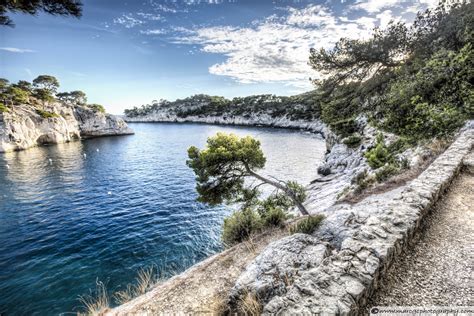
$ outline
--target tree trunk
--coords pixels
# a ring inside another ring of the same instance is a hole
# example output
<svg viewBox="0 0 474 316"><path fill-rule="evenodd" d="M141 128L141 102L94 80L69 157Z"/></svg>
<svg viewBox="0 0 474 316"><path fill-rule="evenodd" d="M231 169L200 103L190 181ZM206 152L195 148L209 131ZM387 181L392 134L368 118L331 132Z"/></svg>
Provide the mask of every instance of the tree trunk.
<svg viewBox="0 0 474 316"><path fill-rule="evenodd" d="M252 176L267 184L271 185L283 191L284 192L292 199L299 210L303 215L310 215L309 213L303 205L297 198L294 192L285 185L283 185L280 183L276 181L269 179L266 178L252 171L246 164L245 167L248 173Z"/></svg>

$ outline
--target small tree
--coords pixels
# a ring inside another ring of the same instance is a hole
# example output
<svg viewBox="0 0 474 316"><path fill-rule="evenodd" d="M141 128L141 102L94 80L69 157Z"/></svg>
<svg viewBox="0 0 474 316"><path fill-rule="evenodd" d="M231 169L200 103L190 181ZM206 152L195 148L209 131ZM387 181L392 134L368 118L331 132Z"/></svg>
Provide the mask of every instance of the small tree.
<svg viewBox="0 0 474 316"><path fill-rule="evenodd" d="M49 90L45 89L36 89L33 94L34 97L44 102L52 102L56 99L54 97Z"/></svg>
<svg viewBox="0 0 474 316"><path fill-rule="evenodd" d="M54 76L46 75L41 75L39 76L33 80L33 84L35 88L39 89L43 89L49 91L50 94L54 94L56 93L58 88L59 88L59 81Z"/></svg>
<svg viewBox="0 0 474 316"><path fill-rule="evenodd" d="M305 198L304 189L295 182L285 182L274 180L256 173L256 170L262 169L265 165L266 159L260 147L260 142L249 136L241 138L233 134L218 133L216 136L208 138L206 148L201 150L193 146L188 149L189 159L186 164L195 171L197 184L196 189L199 194L198 200L212 205L223 203L246 202L255 197L257 188L261 185L269 185L288 196L303 215L310 215L302 203ZM245 179L254 178L257 183L253 185L246 185Z"/></svg>
<svg viewBox="0 0 474 316"><path fill-rule="evenodd" d="M30 94L31 94L32 90L32 84L30 82L23 80L19 80L14 86Z"/></svg>
<svg viewBox="0 0 474 316"><path fill-rule="evenodd" d="M76 90L77 91L59 93L56 95L59 100L66 103L77 104L82 105L86 104L87 100L86 94L82 91Z"/></svg>
<svg viewBox="0 0 474 316"><path fill-rule="evenodd" d="M26 90L25 92L24 90L14 86L10 86L7 90L6 93L8 97L11 101L13 103L18 103L16 104L23 103L27 103L29 99L29 94Z"/></svg>

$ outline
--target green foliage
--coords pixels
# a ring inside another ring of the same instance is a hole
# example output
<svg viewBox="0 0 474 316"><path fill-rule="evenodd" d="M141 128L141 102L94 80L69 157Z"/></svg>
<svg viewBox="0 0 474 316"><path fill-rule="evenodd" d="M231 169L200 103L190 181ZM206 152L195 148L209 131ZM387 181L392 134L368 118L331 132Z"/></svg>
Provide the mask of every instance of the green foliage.
<svg viewBox="0 0 474 316"><path fill-rule="evenodd" d="M54 97L49 90L45 89L35 89L33 95L36 98L44 102L52 102L56 99Z"/></svg>
<svg viewBox="0 0 474 316"><path fill-rule="evenodd" d="M266 160L260 147L260 142L249 136L241 138L233 134L218 133L216 136L208 138L207 142L207 146L203 151L193 146L188 149L188 158L187 165L195 171L197 184L196 189L199 194L199 201L211 204L219 204L227 201L231 203L242 198L245 177L250 176L250 170L257 170L264 167Z"/></svg>
<svg viewBox="0 0 474 316"><path fill-rule="evenodd" d="M307 197L306 191L304 187L298 183L294 181L289 181L286 183L286 187L293 192L295 198L297 202L303 203Z"/></svg>
<svg viewBox="0 0 474 316"><path fill-rule="evenodd" d="M254 233L258 231L262 228L262 223L259 215L254 211L248 208L247 208L240 211L236 211L230 216L224 219L222 238L223 242L228 246L230 246L243 241L247 239Z"/></svg>
<svg viewBox="0 0 474 316"><path fill-rule="evenodd" d="M21 80L16 83L17 84L12 85L30 94L32 93L32 84L29 82L24 80Z"/></svg>
<svg viewBox="0 0 474 316"><path fill-rule="evenodd" d="M387 147L384 142L382 133L377 136L376 146L369 150L365 152L365 157L370 167L374 169L377 169L392 161L393 158Z"/></svg>
<svg viewBox="0 0 474 316"><path fill-rule="evenodd" d="M183 99L179 99L173 102L165 101L167 100L153 101L149 104L124 110L125 115L129 117L138 117L146 115L165 108L171 113L183 118L191 116L240 116L249 117L254 114L259 114L264 113L274 117L280 117L285 116L292 120L311 120L320 117L320 108L319 95L314 91L290 97L283 96L267 95L257 95L245 97L239 97L229 100L222 97L199 94Z"/></svg>
<svg viewBox="0 0 474 316"><path fill-rule="evenodd" d="M19 88L14 86L11 86L7 88L6 94L9 99L14 103L19 104L28 102L29 93Z"/></svg>
<svg viewBox="0 0 474 316"><path fill-rule="evenodd" d="M474 74L473 42L474 36L474 3L467 1L452 2L442 1L436 9L419 13L414 23L410 26L393 22L385 29L376 29L372 37L366 40L340 39L333 49L311 50L310 65L327 79L314 81L321 93L322 119L339 135L346 137L358 129L351 121L360 114L364 114L381 128L416 141L437 137L448 137L461 126L466 119L474 117L474 94L473 90ZM383 154L379 148L379 154Z"/></svg>
<svg viewBox="0 0 474 316"><path fill-rule="evenodd" d="M321 223L325 217L323 216L325 215L312 215L314 216L309 216L299 221L290 228L290 232L293 234L298 233L308 234L312 234L321 224Z"/></svg>
<svg viewBox="0 0 474 316"><path fill-rule="evenodd" d="M87 100L86 94L84 92L76 90L77 91L57 93L57 97L60 101L72 104L76 104L81 105L86 104Z"/></svg>
<svg viewBox="0 0 474 316"><path fill-rule="evenodd" d="M289 216L287 212L289 208L293 207L294 203L287 195L280 193L274 193L265 199L257 202L257 211L261 218L264 226L281 226L284 222Z"/></svg>
<svg viewBox="0 0 474 316"><path fill-rule="evenodd" d="M10 112L9 111L8 107L4 106L6 105L0 102L0 113L6 112Z"/></svg>
<svg viewBox="0 0 474 316"><path fill-rule="evenodd" d="M90 104L87 106L96 112L106 113L105 107L99 104Z"/></svg>
<svg viewBox="0 0 474 316"><path fill-rule="evenodd" d="M351 183L356 185L354 192L357 194L359 194L369 187L375 182L375 178L371 176L367 176L369 175L365 169L364 171L357 174L351 181Z"/></svg>
<svg viewBox="0 0 474 316"><path fill-rule="evenodd" d="M464 46L458 53L442 50L436 53L428 60L417 60L416 69L412 65L409 69L403 68L400 72L400 80L391 84L386 95L386 100L378 113L386 118L380 123L381 127L401 135L423 139L437 137L447 137L463 124L466 119L474 117L472 109L472 102L474 75L474 53L471 42Z"/></svg>
<svg viewBox="0 0 474 316"><path fill-rule="evenodd" d="M9 86L9 82L8 80L4 78L0 78L0 93L1 93L5 92L7 87Z"/></svg>
<svg viewBox="0 0 474 316"><path fill-rule="evenodd" d="M376 175L376 180L379 182L383 182L385 181L392 176L398 173L399 173L400 169L396 166L393 164L388 164L377 171Z"/></svg>
<svg viewBox="0 0 474 316"><path fill-rule="evenodd" d="M68 15L80 18L82 11L82 3L78 0L54 0L40 1L34 0L10 1L0 1L0 25L9 26L14 26L13 21L6 14L7 12L14 13L21 13L33 15L37 15L39 12L43 12L54 15Z"/></svg>
<svg viewBox="0 0 474 316"><path fill-rule="evenodd" d="M245 205L251 205L256 203L259 193L257 188L261 185L269 185L287 196L298 208L304 214L308 213L302 204L306 196L304 188L297 183L291 181L286 183L259 175L256 171L264 167L266 161L259 141L249 136L241 138L233 134L218 133L215 137L208 137L206 149L201 150L193 146L188 149L188 157L187 164L195 173L197 182L196 189L199 195L198 201L213 205L223 203L245 203ZM255 187L245 185L245 178L253 177L259 184Z"/></svg>
<svg viewBox="0 0 474 316"><path fill-rule="evenodd" d="M359 146L362 140L361 136L357 134L353 134L343 139L343 143L349 147L353 148Z"/></svg>
<svg viewBox="0 0 474 316"><path fill-rule="evenodd" d="M52 94L56 93L56 92L59 87L59 81L54 76L48 75L41 75L39 76L33 80L33 86L38 89L45 90Z"/></svg>
<svg viewBox="0 0 474 316"><path fill-rule="evenodd" d="M288 217L288 216L287 212L283 209L278 207L276 208L272 208L266 209L261 218L262 218L262 222L263 226L267 227L278 226L283 226L285 221Z"/></svg>
<svg viewBox="0 0 474 316"><path fill-rule="evenodd" d="M59 117L59 115L55 113L39 109L36 109L36 111L41 117L46 119L49 118L55 118Z"/></svg>

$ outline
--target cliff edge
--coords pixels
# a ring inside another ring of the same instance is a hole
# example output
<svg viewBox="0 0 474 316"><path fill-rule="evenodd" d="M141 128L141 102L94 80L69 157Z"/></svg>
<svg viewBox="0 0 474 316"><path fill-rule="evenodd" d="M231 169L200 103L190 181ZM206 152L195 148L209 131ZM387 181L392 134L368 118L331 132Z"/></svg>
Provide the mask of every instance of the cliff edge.
<svg viewBox="0 0 474 316"><path fill-rule="evenodd" d="M54 144L68 142L82 138L104 136L133 134L133 130L128 127L124 120L113 115L107 114L99 110L83 105L70 105L59 102L52 102L40 107L25 103L9 107L7 111L0 112L0 152L5 152L23 150L32 147L45 144Z"/></svg>

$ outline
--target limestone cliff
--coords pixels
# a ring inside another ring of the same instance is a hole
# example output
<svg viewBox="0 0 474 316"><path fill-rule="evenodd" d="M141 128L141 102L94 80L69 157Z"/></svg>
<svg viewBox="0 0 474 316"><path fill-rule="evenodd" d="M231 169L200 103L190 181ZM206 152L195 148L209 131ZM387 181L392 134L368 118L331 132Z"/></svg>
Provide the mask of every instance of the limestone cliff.
<svg viewBox="0 0 474 316"><path fill-rule="evenodd" d="M75 140L85 137L93 137L100 136L133 134L133 132L122 119L115 116L91 109L85 106L73 105L68 105L57 102L40 107L36 107L28 104L15 105L4 112L0 112L0 152L23 150L37 145L69 142Z"/></svg>

